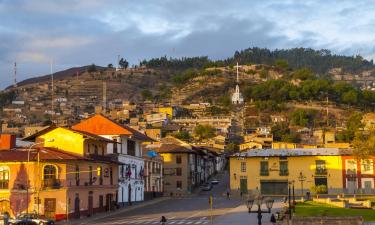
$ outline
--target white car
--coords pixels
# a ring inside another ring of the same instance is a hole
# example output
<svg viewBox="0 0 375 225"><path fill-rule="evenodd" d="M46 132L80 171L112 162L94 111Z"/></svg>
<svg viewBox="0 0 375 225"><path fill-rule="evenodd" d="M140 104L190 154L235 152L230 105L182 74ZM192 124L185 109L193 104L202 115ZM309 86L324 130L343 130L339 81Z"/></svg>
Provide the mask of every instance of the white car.
<svg viewBox="0 0 375 225"><path fill-rule="evenodd" d="M210 183L214 185L219 184L219 180L215 179L211 179L213 180L210 180Z"/></svg>

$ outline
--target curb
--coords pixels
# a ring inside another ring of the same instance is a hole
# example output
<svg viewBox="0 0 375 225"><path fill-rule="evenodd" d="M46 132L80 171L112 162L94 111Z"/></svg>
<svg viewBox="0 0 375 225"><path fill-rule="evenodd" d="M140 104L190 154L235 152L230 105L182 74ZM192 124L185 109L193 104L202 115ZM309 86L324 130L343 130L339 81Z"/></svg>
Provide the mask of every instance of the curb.
<svg viewBox="0 0 375 225"><path fill-rule="evenodd" d="M141 208L147 206L162 202L163 201L170 199L169 197L161 197L161 198L154 200L143 202L137 205L119 209L113 212L108 213L108 212L101 213L96 216L90 218L76 219L73 220L68 222L65 221L57 222L56 225L84 225L89 224L92 222L109 217L118 215L122 213Z"/></svg>

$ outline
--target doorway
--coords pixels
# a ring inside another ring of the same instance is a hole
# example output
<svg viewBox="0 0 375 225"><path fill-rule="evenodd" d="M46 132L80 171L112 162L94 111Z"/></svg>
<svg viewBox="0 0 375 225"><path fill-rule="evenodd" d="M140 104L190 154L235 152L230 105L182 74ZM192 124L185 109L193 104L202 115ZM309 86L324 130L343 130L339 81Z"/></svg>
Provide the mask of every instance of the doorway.
<svg viewBox="0 0 375 225"><path fill-rule="evenodd" d="M80 201L79 196L80 195L76 194L74 202L74 213L76 218L79 219L80 217Z"/></svg>
<svg viewBox="0 0 375 225"><path fill-rule="evenodd" d="M248 190L247 187L247 178L241 178L240 181L240 191L244 194L246 194Z"/></svg>
<svg viewBox="0 0 375 225"><path fill-rule="evenodd" d="M93 215L94 211L93 213L93 193L94 192L90 191L88 197L88 215L89 217Z"/></svg>
<svg viewBox="0 0 375 225"><path fill-rule="evenodd" d="M44 203L44 215L45 217L54 219L55 218L56 210L56 199L54 198L45 198Z"/></svg>

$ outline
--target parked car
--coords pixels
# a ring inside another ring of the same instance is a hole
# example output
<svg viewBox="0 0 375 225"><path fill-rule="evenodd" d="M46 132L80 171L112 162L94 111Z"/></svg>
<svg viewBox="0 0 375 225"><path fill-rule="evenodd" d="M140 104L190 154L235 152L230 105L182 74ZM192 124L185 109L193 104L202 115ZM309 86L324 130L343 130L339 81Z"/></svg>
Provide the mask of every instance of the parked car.
<svg viewBox="0 0 375 225"><path fill-rule="evenodd" d="M210 183L214 185L219 184L219 180L215 179L212 179L211 178Z"/></svg>
<svg viewBox="0 0 375 225"><path fill-rule="evenodd" d="M9 222L10 225L53 225L55 224L53 220L41 218L35 213L31 213L27 214L22 214L18 216L14 219L10 219Z"/></svg>
<svg viewBox="0 0 375 225"><path fill-rule="evenodd" d="M203 191L210 191L213 187L211 183L206 183L204 184L199 188Z"/></svg>

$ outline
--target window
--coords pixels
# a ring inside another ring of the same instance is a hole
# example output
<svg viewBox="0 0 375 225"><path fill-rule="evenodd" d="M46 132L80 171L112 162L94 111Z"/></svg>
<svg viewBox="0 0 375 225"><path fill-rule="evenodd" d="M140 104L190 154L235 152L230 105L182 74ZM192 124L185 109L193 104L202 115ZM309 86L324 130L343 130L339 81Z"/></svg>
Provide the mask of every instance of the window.
<svg viewBox="0 0 375 225"><path fill-rule="evenodd" d="M111 166L110 169L110 185L113 185L113 170Z"/></svg>
<svg viewBox="0 0 375 225"><path fill-rule="evenodd" d="M365 160L361 160L361 173L364 174L373 174L373 160L371 159L363 159Z"/></svg>
<svg viewBox="0 0 375 225"><path fill-rule="evenodd" d="M43 175L43 179L46 180L50 180L57 179L57 167L53 165L46 165L45 167L44 165Z"/></svg>
<svg viewBox="0 0 375 225"><path fill-rule="evenodd" d="M80 184L80 170L79 165L76 165L75 172L76 187L77 186L81 185Z"/></svg>
<svg viewBox="0 0 375 225"><path fill-rule="evenodd" d="M60 183L58 179L57 168L55 165L45 165L43 169L43 188L58 188L60 187Z"/></svg>
<svg viewBox="0 0 375 225"><path fill-rule="evenodd" d="M357 169L356 171L357 165L357 161L352 159L348 159L350 160L346 160L346 173L351 175L355 175L357 172L356 173Z"/></svg>
<svg viewBox="0 0 375 225"><path fill-rule="evenodd" d="M176 181L176 188L178 189L182 189L182 181Z"/></svg>
<svg viewBox="0 0 375 225"><path fill-rule="evenodd" d="M103 170L101 166L100 167L99 166L97 170L98 170L99 181L99 185L103 185Z"/></svg>
<svg viewBox="0 0 375 225"><path fill-rule="evenodd" d="M89 184L92 185L93 183L93 171L92 166L89 166Z"/></svg>
<svg viewBox="0 0 375 225"><path fill-rule="evenodd" d="M117 143L117 138L116 137L112 137L112 140L116 143L113 143L113 153L118 153L118 151L117 146L118 148Z"/></svg>
<svg viewBox="0 0 375 225"><path fill-rule="evenodd" d="M246 162L241 162L241 172L246 172Z"/></svg>
<svg viewBox="0 0 375 225"><path fill-rule="evenodd" d="M176 162L177 164L181 164L182 163L182 159L181 155L176 155Z"/></svg>
<svg viewBox="0 0 375 225"><path fill-rule="evenodd" d="M288 161L280 161L279 175L282 176L287 176L289 175L288 168Z"/></svg>
<svg viewBox="0 0 375 225"><path fill-rule="evenodd" d="M98 155L98 146L96 145L94 145L94 154L97 155Z"/></svg>
<svg viewBox="0 0 375 225"><path fill-rule="evenodd" d="M8 189L9 187L9 168L7 167L0 167L0 189Z"/></svg>
<svg viewBox="0 0 375 225"><path fill-rule="evenodd" d="M269 166L268 161L261 161L260 164L260 175L263 176L268 176L269 174Z"/></svg>
<svg viewBox="0 0 375 225"><path fill-rule="evenodd" d="M326 165L326 161L324 160L316 160L316 169L315 173L318 175L326 175L327 173Z"/></svg>
<svg viewBox="0 0 375 225"><path fill-rule="evenodd" d="M127 145L128 155L135 156L136 156L135 151L135 142L130 140L127 140Z"/></svg>
<svg viewBox="0 0 375 225"><path fill-rule="evenodd" d="M181 176L182 174L182 168L176 168L176 176Z"/></svg>

